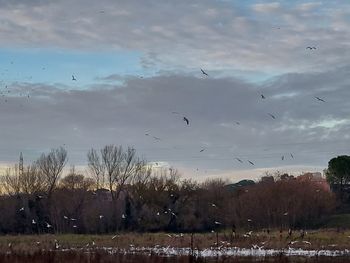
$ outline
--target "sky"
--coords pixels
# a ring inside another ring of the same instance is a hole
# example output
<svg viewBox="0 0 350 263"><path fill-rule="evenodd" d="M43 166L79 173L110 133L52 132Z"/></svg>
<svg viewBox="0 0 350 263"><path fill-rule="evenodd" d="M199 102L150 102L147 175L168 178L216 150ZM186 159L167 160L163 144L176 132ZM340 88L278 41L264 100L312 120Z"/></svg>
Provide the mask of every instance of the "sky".
<svg viewBox="0 0 350 263"><path fill-rule="evenodd" d="M330 159L338 155L349 154L350 143L350 3L346 1L306 1L176 0L130 0L126 1L106 0L31 0L0 1L0 161L3 166L16 162L21 151L27 164L52 148L63 146L68 150L69 165L86 166L86 152L92 147L99 149L108 144L134 147L139 155L158 167L176 167L187 178L203 179L221 177L236 181L245 178L255 179L267 172L279 171L297 174L308 171L323 171ZM189 126L182 118L188 118Z"/></svg>

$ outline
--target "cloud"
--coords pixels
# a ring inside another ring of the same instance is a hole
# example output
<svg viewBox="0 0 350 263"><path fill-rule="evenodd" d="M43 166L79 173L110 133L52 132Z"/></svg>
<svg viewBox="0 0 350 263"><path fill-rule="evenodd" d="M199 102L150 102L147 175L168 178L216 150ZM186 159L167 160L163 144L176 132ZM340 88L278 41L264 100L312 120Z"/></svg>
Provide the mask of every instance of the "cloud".
<svg viewBox="0 0 350 263"><path fill-rule="evenodd" d="M142 53L141 64L146 68L158 68L175 71L192 70L204 67L210 70L237 72L242 71L259 71L271 76L290 72L321 71L328 67L344 65L349 61L349 22L347 18L349 10L338 5L320 5L316 2L288 5L277 2L246 5L222 1L204 1L192 3L182 0L174 2L168 1L141 1L134 0L118 2L107 0L100 1L84 0L73 1L61 0L57 1L15 1L12 5L7 1L0 3L0 35L2 47L39 47L81 50L106 50L112 52L116 50L138 51ZM317 46L317 52L309 52L304 48L310 45ZM264 15L267 12L275 12L273 17ZM340 17L335 14L341 10L344 15ZM320 12L314 12L315 7L320 8ZM256 11L264 13L260 15Z"/></svg>
<svg viewBox="0 0 350 263"><path fill-rule="evenodd" d="M304 11L304 12L306 11L310 11L315 9L321 6L323 4L320 2L310 2L306 3L303 3L297 6L297 10Z"/></svg>
<svg viewBox="0 0 350 263"><path fill-rule="evenodd" d="M252 6L254 11L263 13L267 13L268 14L278 12L280 10L281 4L277 2L270 2L272 3L255 4Z"/></svg>
<svg viewBox="0 0 350 263"><path fill-rule="evenodd" d="M111 85L109 79L105 85L103 79L87 90L77 90L67 87L55 87L42 84L14 83L8 87L13 91L7 98L7 102L1 101L0 106L1 138L8 138L0 143L0 158L5 161L15 161L22 150L27 160L34 159L42 152L54 147L63 145L68 148L71 164L84 165L87 150L93 147L100 148L106 144L131 145L150 162L166 163L178 167L183 167L197 177L234 170L245 170L286 166L326 166L329 159L335 155L348 152L347 144L350 127L348 112L349 82L344 76L349 75L349 66L337 69L318 73L288 74L273 79L261 85L248 83L239 79L231 78L214 79L180 75L170 75L147 78L128 77L122 85ZM183 122L183 115L190 119L189 127ZM317 101L313 96L319 96L325 99L325 103ZM276 115L276 120L269 118L268 113ZM234 157L242 159L243 163L235 162ZM24 93L30 95L30 99L19 95ZM256 164L252 167L247 160L252 160ZM279 96L286 93L296 94L291 96ZM266 99L259 98L262 92Z"/></svg>

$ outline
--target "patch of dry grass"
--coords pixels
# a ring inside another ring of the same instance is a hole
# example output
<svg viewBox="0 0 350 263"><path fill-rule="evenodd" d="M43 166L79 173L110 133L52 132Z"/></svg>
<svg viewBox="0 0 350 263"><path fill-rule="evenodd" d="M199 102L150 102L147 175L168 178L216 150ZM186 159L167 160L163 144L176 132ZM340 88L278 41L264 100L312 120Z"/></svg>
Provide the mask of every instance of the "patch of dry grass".
<svg viewBox="0 0 350 263"><path fill-rule="evenodd" d="M104 247L123 248L125 249L131 246L140 247L153 247L157 245L165 247L169 246L174 247L190 247L191 241L191 234L156 233L122 233L114 235L77 235L73 234L53 235L32 235L0 236L0 252L10 251L34 253L37 251L48 250L55 250L57 242L60 249L65 248L99 248ZM279 231L273 231L269 234L262 232L252 233L251 237L244 237L244 232L240 233L233 239L228 231L219 233L219 245L216 244L216 233L200 233L194 234L193 243L194 248L202 249L212 247L221 246L232 247L230 246L249 248L255 245L264 246L264 248L271 248L278 249L291 247L309 249L350 249L350 231L338 232L329 228L329 230L309 231L302 240L299 233L294 233L291 238L287 238L287 231L283 232L281 238Z"/></svg>

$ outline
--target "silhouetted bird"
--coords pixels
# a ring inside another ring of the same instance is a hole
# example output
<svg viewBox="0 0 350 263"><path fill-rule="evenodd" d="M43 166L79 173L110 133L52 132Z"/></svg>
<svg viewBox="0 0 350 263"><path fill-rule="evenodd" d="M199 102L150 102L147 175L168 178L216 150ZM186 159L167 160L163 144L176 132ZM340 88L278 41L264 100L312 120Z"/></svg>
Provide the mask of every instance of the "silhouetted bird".
<svg viewBox="0 0 350 263"><path fill-rule="evenodd" d="M312 46L309 46L305 48L311 50L316 50L316 47L314 46L310 47Z"/></svg>
<svg viewBox="0 0 350 263"><path fill-rule="evenodd" d="M264 99L265 99L265 97L262 93L261 95L261 98Z"/></svg>
<svg viewBox="0 0 350 263"><path fill-rule="evenodd" d="M324 102L326 101L320 98L315 96L315 98L319 101Z"/></svg>
<svg viewBox="0 0 350 263"><path fill-rule="evenodd" d="M242 163L244 162L240 159L238 158L234 158L241 163Z"/></svg>
<svg viewBox="0 0 350 263"><path fill-rule="evenodd" d="M268 114L271 118L276 119L276 118L273 114L269 113Z"/></svg>
<svg viewBox="0 0 350 263"><path fill-rule="evenodd" d="M202 74L207 75L205 76L209 76L202 68L201 70Z"/></svg>
<svg viewBox="0 0 350 263"><path fill-rule="evenodd" d="M183 117L183 120L187 123L185 124L189 125L189 119L185 117Z"/></svg>
<svg viewBox="0 0 350 263"><path fill-rule="evenodd" d="M202 152L206 149L201 149L200 152Z"/></svg>
<svg viewBox="0 0 350 263"><path fill-rule="evenodd" d="M292 153L290 153L291 158L294 159L294 157Z"/></svg>
<svg viewBox="0 0 350 263"><path fill-rule="evenodd" d="M247 161L252 165L254 165L254 163L249 160Z"/></svg>
<svg viewBox="0 0 350 263"><path fill-rule="evenodd" d="M76 81L77 80L73 74L72 77L72 81Z"/></svg>
<svg viewBox="0 0 350 263"><path fill-rule="evenodd" d="M284 159L284 154L281 158L282 162Z"/></svg>

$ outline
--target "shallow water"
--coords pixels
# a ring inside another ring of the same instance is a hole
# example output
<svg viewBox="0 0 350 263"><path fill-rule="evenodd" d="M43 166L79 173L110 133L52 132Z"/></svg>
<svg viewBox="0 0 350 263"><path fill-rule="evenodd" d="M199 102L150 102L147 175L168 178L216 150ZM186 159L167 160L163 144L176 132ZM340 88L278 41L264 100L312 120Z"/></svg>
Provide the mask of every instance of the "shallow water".
<svg viewBox="0 0 350 263"><path fill-rule="evenodd" d="M276 262L289 263L341 263L350 262L349 257L331 257L319 256L315 257L301 256L284 256L284 255L269 257L253 257L249 256L241 257L230 256L210 257L181 256L166 256L162 255L138 253L134 254L118 252L119 253L111 253L105 250L89 251L68 250L66 251L40 251L32 253L28 252L24 253L6 253L0 254L0 262L7 263L46 263L50 262L55 263L86 263L117 263L121 262L126 263L171 263L175 262L186 263L205 263L239 263L237 262L246 263L258 262L265 263L272 263Z"/></svg>

